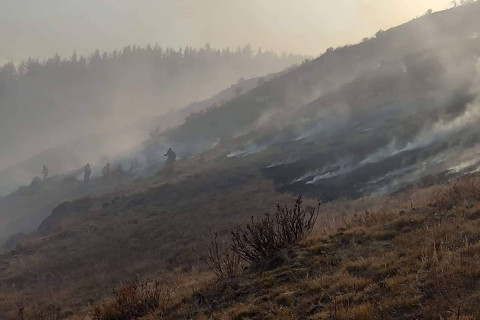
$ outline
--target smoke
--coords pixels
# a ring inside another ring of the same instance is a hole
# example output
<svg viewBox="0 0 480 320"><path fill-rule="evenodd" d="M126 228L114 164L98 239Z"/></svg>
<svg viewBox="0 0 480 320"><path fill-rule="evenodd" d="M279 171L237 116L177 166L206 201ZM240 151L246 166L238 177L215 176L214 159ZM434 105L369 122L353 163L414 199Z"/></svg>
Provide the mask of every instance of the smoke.
<svg viewBox="0 0 480 320"><path fill-rule="evenodd" d="M438 143L451 141L459 144L448 149L411 166L406 166L387 173L382 176L366 182L367 185L377 185L386 180L394 180L388 183L388 187L381 187L382 193L386 190L393 190L405 183L411 183L417 180L424 174L438 173L444 170L457 172L475 164L480 154L462 146L462 140L458 140L458 136L463 136L465 129L480 132L480 128L476 128L480 118L480 103L476 100L468 104L463 113L450 120L441 119L432 125L422 129L414 139L400 146L395 138L387 145L368 155L358 162L354 162L351 157L306 173L300 177L293 180L292 184L304 181L308 185L317 183L324 180L331 179L354 172L365 166L378 163L410 151L421 150Z"/></svg>
<svg viewBox="0 0 480 320"><path fill-rule="evenodd" d="M218 68L202 64L185 78L177 68L150 66L153 49L140 49L140 63L132 58L132 47L121 54L122 59L113 58L110 73L102 74L102 56L87 71L101 76L86 77L80 82L81 72L70 78L54 77L55 81L34 81L36 71L43 69L30 62L28 75L8 84L20 83L25 94L18 98L7 95L2 105L0 123L2 149L0 164L13 163L50 148L30 161L23 162L8 170L14 179L9 180L0 174L0 183L10 186L19 181L30 181L46 163L53 174L77 169L90 161L97 176L105 163L128 165L130 160L137 158L141 166L162 162L165 150L171 146L183 160L199 152L216 148L224 161L226 147L230 151L225 158L241 158L260 153L270 164L264 170L279 185L291 185L290 191L315 195L332 189L335 197L377 192L390 192L424 177L448 171L459 172L478 170L475 160L479 155L475 150L480 134L480 106L478 95L480 90L478 37L471 37L480 30L479 5L475 4L471 9L433 15L385 32L378 33L375 38L357 45L330 50L316 59L266 81L236 92L231 101L218 99L208 112L193 115L180 126L182 117L171 118L166 115L175 113L189 102L208 97L218 90L228 87L241 76L258 75L271 67L260 68L256 65L236 64L234 70L224 69L232 60L223 61ZM183 53L156 51L175 61L182 61ZM71 67L78 64L52 60L49 71L64 65ZM161 135L142 144L157 125ZM162 126L151 119L153 115L164 115ZM116 72L116 63L124 65L122 72ZM208 55L211 49L205 48L201 55ZM203 104L196 112L211 107Z"/></svg>
<svg viewBox="0 0 480 320"><path fill-rule="evenodd" d="M479 103L468 105L468 109L460 116L451 121L439 120L441 121L435 123L432 127L424 128L418 136L416 136L414 140L407 143L403 146L399 147L396 140L394 139L385 147L378 150L361 161L360 160L360 165L364 165L379 162L387 158L392 157L405 152L426 147L440 140L447 140L452 135L464 129L469 126L477 123L480 118L480 112Z"/></svg>
<svg viewBox="0 0 480 320"><path fill-rule="evenodd" d="M147 48L125 47L121 52L101 53L97 51L87 58L75 56L65 59L56 56L43 62L30 59L16 67L12 63L0 68L0 157L0 194L6 194L22 184L28 183L43 164L50 168L52 175L76 169L88 162L101 165L102 159L113 159L131 151L149 138L149 133L159 125L161 132L179 125L187 115L179 112L192 102L205 99L237 82L240 77L249 78L279 71L301 60L300 56L286 55L280 56L270 52L253 53L253 49L247 46L236 51L212 49L208 46L200 49L189 48L178 50L147 46ZM247 91L253 85L249 82L243 89ZM173 121L176 113L183 115ZM215 103L222 104L223 100L219 99ZM212 105L203 106L205 110ZM193 112L202 111L191 108Z"/></svg>
<svg viewBox="0 0 480 320"><path fill-rule="evenodd" d="M259 153L267 149L267 146L262 145L258 145L255 143L249 143L245 148L234 151L228 154L227 153L227 158L244 157L258 153Z"/></svg>
<svg viewBox="0 0 480 320"><path fill-rule="evenodd" d="M336 104L327 109L320 109L309 122L305 121L307 125L300 127L303 132L299 133L295 140L296 141L306 140L307 141L314 141L320 138L325 139L345 129L345 126L348 125L350 116L350 107L345 104Z"/></svg>
<svg viewBox="0 0 480 320"><path fill-rule="evenodd" d="M269 169L274 168L297 162L299 159L300 161L300 157L297 156L292 154L284 159L284 160L275 161L271 163L267 166L264 168Z"/></svg>

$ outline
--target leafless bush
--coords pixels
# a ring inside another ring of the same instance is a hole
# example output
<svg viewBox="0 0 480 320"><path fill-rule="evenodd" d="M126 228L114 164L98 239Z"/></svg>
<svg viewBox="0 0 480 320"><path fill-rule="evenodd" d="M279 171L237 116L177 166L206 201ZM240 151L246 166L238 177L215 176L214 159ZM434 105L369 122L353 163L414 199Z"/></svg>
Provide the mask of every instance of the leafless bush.
<svg viewBox="0 0 480 320"><path fill-rule="evenodd" d="M163 287L158 280L152 283L147 282L139 284L134 284L122 287L116 294L114 301L97 306L92 313L93 320L128 320L137 319L144 316L153 311L160 310L168 305L173 291L171 287Z"/></svg>
<svg viewBox="0 0 480 320"><path fill-rule="evenodd" d="M238 275L242 268L242 261L237 253L233 251L228 248L221 248L218 241L218 235L216 232L213 239L210 244L208 248L208 252L207 256L201 258L215 274L218 279L230 278Z"/></svg>
<svg viewBox="0 0 480 320"><path fill-rule="evenodd" d="M290 207L277 205L275 214L272 216L267 214L258 222L252 217L251 223L232 232L232 239L231 250L235 253L243 260L249 263L252 267L259 268L270 267L276 264L279 259L278 255L281 250L298 241L303 239L312 231L319 213L320 203L315 207L310 206L302 207L302 198L298 197L295 202L294 206Z"/></svg>

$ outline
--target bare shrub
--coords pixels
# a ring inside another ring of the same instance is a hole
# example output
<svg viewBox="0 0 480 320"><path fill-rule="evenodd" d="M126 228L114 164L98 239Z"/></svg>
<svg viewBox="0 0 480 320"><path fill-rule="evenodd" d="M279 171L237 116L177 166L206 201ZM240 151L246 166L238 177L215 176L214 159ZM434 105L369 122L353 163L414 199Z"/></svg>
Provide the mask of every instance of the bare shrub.
<svg viewBox="0 0 480 320"><path fill-rule="evenodd" d="M114 301L97 306L92 313L93 320L128 320L137 319L142 317L153 311L165 309L168 304L172 295L173 291L170 287L162 287L159 281L156 281L152 283L133 284L120 288L116 294Z"/></svg>
<svg viewBox="0 0 480 320"><path fill-rule="evenodd" d="M311 233L317 219L319 211L320 203L315 207L308 206L302 209L302 198L298 197L296 200L293 208L291 208L277 204L276 208L277 210L275 214L275 222L278 230L277 231L278 237L282 246L287 246L305 238Z"/></svg>
<svg viewBox="0 0 480 320"><path fill-rule="evenodd" d="M218 240L218 233L215 233L213 238L208 248L208 252L207 256L201 258L208 265L209 269L213 271L218 279L222 279L229 278L233 277L239 274L242 269L242 261L240 257L237 253L233 251L228 248L222 248Z"/></svg>
<svg viewBox="0 0 480 320"><path fill-rule="evenodd" d="M294 206L290 207L277 205L275 215L265 214L261 220L257 221L252 217L251 223L232 232L232 239L231 250L239 256L243 260L249 263L252 267L259 268L271 267L278 263L279 259L279 252L283 249L296 242L305 238L312 230L318 217L319 211L320 203L315 207L310 206L302 207L302 197L298 197L295 202Z"/></svg>

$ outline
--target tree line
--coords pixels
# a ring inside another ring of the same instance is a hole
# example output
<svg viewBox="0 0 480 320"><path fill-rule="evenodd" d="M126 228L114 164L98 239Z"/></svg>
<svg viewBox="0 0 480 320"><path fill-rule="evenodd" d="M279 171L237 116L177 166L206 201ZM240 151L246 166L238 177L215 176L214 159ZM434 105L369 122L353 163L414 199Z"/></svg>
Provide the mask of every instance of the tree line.
<svg viewBox="0 0 480 320"><path fill-rule="evenodd" d="M249 45L235 49L215 49L207 45L201 48L188 47L176 49L149 45L145 47L127 46L120 50L105 53L98 50L87 56L74 54L64 59L57 55L42 61L31 58L16 64L10 62L0 68L0 126L2 134L0 141L0 148L8 153L9 148L17 144L28 147L25 137L30 137L34 140L31 145L35 146L47 139L51 140L49 147L63 143L94 131L99 132L111 129L113 124L120 126L146 116L157 115L193 102L205 99L237 82L239 78L250 78L280 71L287 67L302 61L303 57L290 54L280 54L253 48Z"/></svg>

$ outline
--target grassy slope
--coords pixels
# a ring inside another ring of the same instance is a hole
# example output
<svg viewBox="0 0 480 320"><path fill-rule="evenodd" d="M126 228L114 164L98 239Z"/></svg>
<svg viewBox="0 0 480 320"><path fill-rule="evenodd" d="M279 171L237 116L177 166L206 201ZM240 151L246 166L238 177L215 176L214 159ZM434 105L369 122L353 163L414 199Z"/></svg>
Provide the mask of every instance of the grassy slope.
<svg viewBox="0 0 480 320"><path fill-rule="evenodd" d="M469 5L441 12L415 20L384 32L374 39L355 45L336 49L298 67L287 73L276 78L204 115L173 130L168 135L169 140L180 145L189 141L213 140L219 137L226 139L230 138L254 124L263 113L270 110L283 109L303 106L329 92L333 92L342 86L356 79L359 75L372 73L383 62L403 62L414 56L420 56L426 52L459 46L461 47L472 35L480 32L480 24L477 18L480 11L480 2ZM372 95L372 92L360 88L358 94Z"/></svg>
<svg viewBox="0 0 480 320"><path fill-rule="evenodd" d="M480 181L478 177L473 180L465 180L459 184L414 191L388 199L388 205L382 209L352 215L336 225L338 229L315 236L293 247L287 255L287 262L275 269L259 273L246 273L234 279L213 284L183 299L164 314L165 319L406 319L478 319L480 315L480 202L479 193Z"/></svg>
<svg viewBox="0 0 480 320"><path fill-rule="evenodd" d="M282 149L270 159L272 163L290 158L297 160L264 171L268 178L273 180L278 191L295 193L315 197L320 195L326 202L341 197L359 197L373 190L403 187L403 182L391 187L388 175L398 169L407 169L413 172L417 163L430 161L436 154L446 153L456 146L462 149L471 148L465 141L476 141L478 133L447 137L450 144L436 145L386 158L380 163L361 165L347 173L307 184L314 177L291 183L309 172L321 171L342 161L347 169L382 148L388 148L393 141L401 148L438 120L461 114L472 99L469 87L455 82L456 72L461 73L467 83L473 83L480 46L480 38L471 37L480 32L480 25L477 18L480 8L480 3L429 15L379 34L376 38L357 45L337 49L303 65L169 132L164 137L177 148L201 150L218 142L228 142L247 132L244 142ZM313 131L311 138L296 142L297 136ZM436 174L451 166L443 164L446 168L436 168L424 175ZM448 67L450 59L457 68ZM408 66L406 73L400 66ZM406 185L411 182L406 174ZM461 67L465 61L469 68Z"/></svg>
<svg viewBox="0 0 480 320"><path fill-rule="evenodd" d="M120 281L129 282L139 277L155 277L175 270L185 272L205 268L199 261L212 232L227 232L229 227L243 223L252 215L261 214L286 197L275 192L270 182L254 171L243 168L217 168L198 174L188 172L188 179L180 174L169 183L157 182L161 177L154 177L143 182L136 188L125 188L104 196L80 199L58 207L48 219L44 220L38 232L23 239L17 249L0 256L0 280L6 299L0 299L0 315L12 315L19 299L28 305L53 303L61 305L65 312L78 312L89 303L109 294L119 286Z"/></svg>
<svg viewBox="0 0 480 320"><path fill-rule="evenodd" d="M56 221L48 232L28 237L18 249L1 257L0 274L0 314L14 315L17 301L61 303L66 311L78 312L90 301L99 299L118 286L120 281L127 282L139 276L154 276L178 266L189 271L198 267L198 258L211 231L226 231L233 226L246 220L252 214L262 213L283 197L274 190L270 181L254 170L249 160L229 160L229 165L209 161L220 158L218 154L206 159L201 171L183 174L168 185L155 183L155 177L136 188L128 188L95 199L87 211ZM460 240L447 235L452 225L469 239L468 251L476 246L475 211L479 205L461 206L451 210L438 210L425 200L413 211L394 205L385 210L371 213L369 220L357 215L356 222L348 222L346 229L299 244L288 264L260 275L246 274L229 282L201 291L170 310L169 317L182 319L189 316L231 318L246 316L261 318L287 316L290 312L293 318L320 317L336 310L338 317L362 318L360 312L364 312L364 319L398 314L412 317L416 314L427 315L428 306L440 305L438 312L447 312L442 302L450 308L458 307L452 297L442 298L442 289L431 288L433 281L430 277L441 268L446 277L457 274L470 280L477 280L471 265L477 262L467 256L460 266L455 264L465 248L446 245ZM364 63L357 63L359 54L367 56L372 52L390 53L379 49L397 50L397 44L388 44L388 36L348 49L341 49L303 66L186 124L169 134L174 141L197 137L216 138L218 134L233 135L232 129L248 125L274 102L286 107L299 101L289 101L288 95L266 100L263 90L285 93L301 88L299 95L315 96L310 90L316 86L335 86L328 78L344 77L371 68L383 57L373 56ZM337 64L342 67L326 75L330 65ZM239 127L224 120L233 115ZM398 33L409 34L410 27L403 26ZM389 289L390 284L398 280L398 289ZM352 212L350 202L345 202L346 211ZM339 216L338 210L332 210L332 219ZM427 19L443 19L444 13ZM458 272L463 265L469 268L464 272ZM465 286L462 292L475 289ZM328 226L336 224L326 218ZM398 300L398 306L388 306Z"/></svg>
<svg viewBox="0 0 480 320"><path fill-rule="evenodd" d="M84 170L80 168L65 174L56 175L48 179L47 182L36 188L21 187L11 194L0 199L0 243L4 243L7 237L18 232L29 232L35 229L50 213L53 207L64 201L70 200L93 194L106 194L119 185L125 184L125 180L117 184L104 185L96 178L88 186L71 177L81 178ZM208 100L193 103L181 109L142 123L147 133L147 129L156 126L165 131L170 128L175 127L184 122L185 118L191 114L201 114L206 112L208 108L232 100L235 96L235 90L239 88L246 92L257 86L260 79L268 80L278 74L274 74L259 78L248 79L223 90ZM98 136L91 136L84 139L71 144L48 150L32 158L13 167L5 169L0 172L0 180L7 181L7 175L24 169L28 172L36 172L39 164L57 162L78 163L77 159L71 154L74 147L76 153L86 145L85 149L101 148L95 144L102 141ZM98 172L102 167L93 167L94 171ZM161 153L156 157L161 157L164 152L163 148ZM56 167L57 173L62 167ZM62 168L67 172L70 168ZM84 165L78 164L78 168ZM282 70L279 74L286 72ZM131 129L126 127L126 131ZM37 204L32 207L32 203Z"/></svg>

